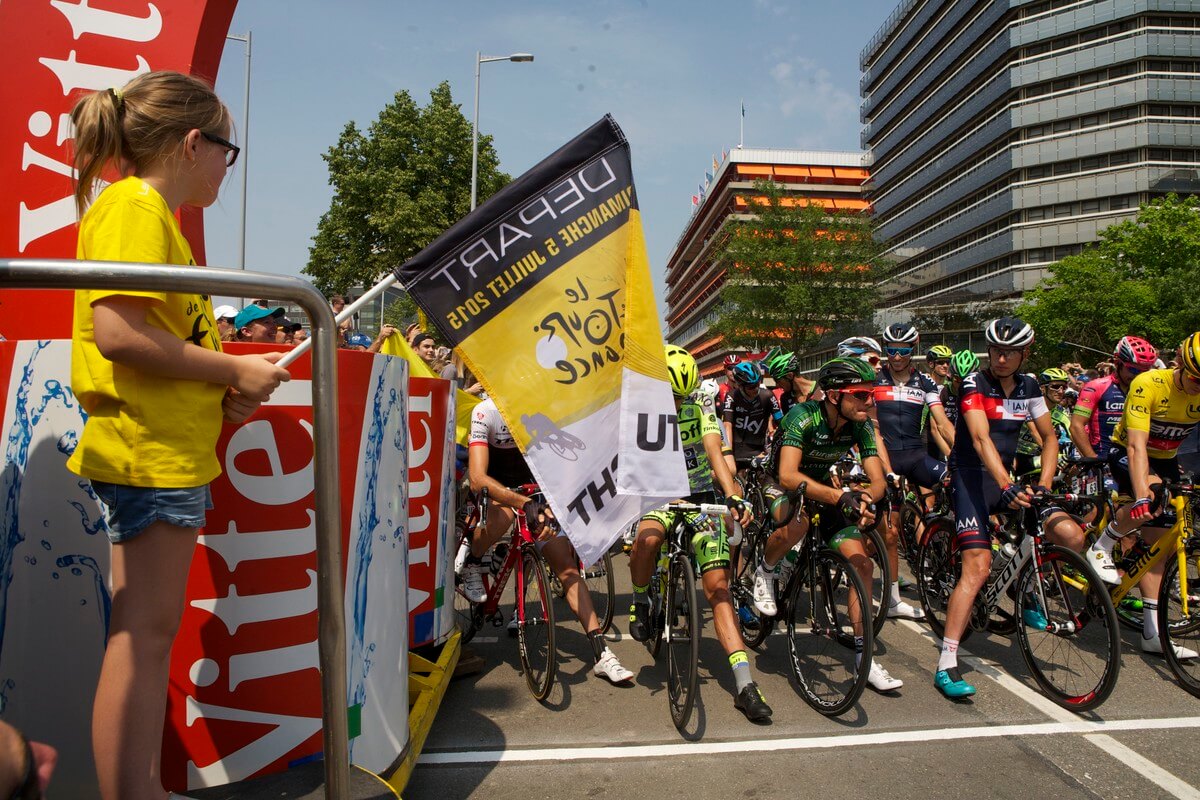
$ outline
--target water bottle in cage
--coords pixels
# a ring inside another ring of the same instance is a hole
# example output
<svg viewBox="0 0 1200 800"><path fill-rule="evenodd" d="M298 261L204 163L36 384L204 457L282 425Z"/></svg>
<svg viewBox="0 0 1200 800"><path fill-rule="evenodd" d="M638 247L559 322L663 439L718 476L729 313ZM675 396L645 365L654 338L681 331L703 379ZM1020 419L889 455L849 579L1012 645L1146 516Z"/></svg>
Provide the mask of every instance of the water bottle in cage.
<svg viewBox="0 0 1200 800"><path fill-rule="evenodd" d="M500 541L491 549L490 570L493 575L497 575L502 569L509 550L509 543Z"/></svg>
<svg viewBox="0 0 1200 800"><path fill-rule="evenodd" d="M784 557L777 566L777 579L781 584L786 585L790 577L796 566L799 556L799 549L802 545L802 542L788 550Z"/></svg>

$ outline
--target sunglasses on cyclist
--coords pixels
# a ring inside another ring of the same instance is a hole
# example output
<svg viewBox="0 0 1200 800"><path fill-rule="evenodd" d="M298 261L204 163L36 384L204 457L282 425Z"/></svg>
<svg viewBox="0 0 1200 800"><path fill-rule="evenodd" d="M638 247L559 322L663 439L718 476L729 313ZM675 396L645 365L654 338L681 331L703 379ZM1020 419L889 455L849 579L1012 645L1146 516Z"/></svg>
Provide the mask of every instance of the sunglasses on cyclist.
<svg viewBox="0 0 1200 800"><path fill-rule="evenodd" d="M1150 364L1145 366L1125 364L1123 363L1119 365L1119 366L1125 369L1129 374L1138 375L1146 372L1153 368Z"/></svg>
<svg viewBox="0 0 1200 800"><path fill-rule="evenodd" d="M913 352L913 347L895 347L887 346L885 349L887 355L899 357L910 356Z"/></svg>
<svg viewBox="0 0 1200 800"><path fill-rule="evenodd" d="M863 401L874 396L874 391L872 387L866 386L853 388L845 388L838 390L844 394L849 394L855 396L858 400Z"/></svg>
<svg viewBox="0 0 1200 800"><path fill-rule="evenodd" d="M1067 388L1067 384L1063 383L1049 383L1046 388L1052 391L1063 391Z"/></svg>
<svg viewBox="0 0 1200 800"><path fill-rule="evenodd" d="M947 366L951 363L949 359L935 359L930 362L936 366Z"/></svg>

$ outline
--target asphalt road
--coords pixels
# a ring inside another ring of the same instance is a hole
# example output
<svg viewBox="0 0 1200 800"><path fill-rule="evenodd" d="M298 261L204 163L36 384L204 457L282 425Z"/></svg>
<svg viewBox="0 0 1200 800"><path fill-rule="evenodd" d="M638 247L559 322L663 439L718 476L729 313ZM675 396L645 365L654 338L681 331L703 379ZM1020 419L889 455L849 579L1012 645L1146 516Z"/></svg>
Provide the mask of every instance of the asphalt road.
<svg viewBox="0 0 1200 800"><path fill-rule="evenodd" d="M1200 759L1192 742L1200 733L1200 701L1180 689L1163 660L1137 651L1136 634L1126 631L1120 679L1111 697L1096 711L1076 716L1041 697L1012 639L975 633L959 653L964 675L979 689L975 698L951 703L931 684L939 644L920 623L888 621L876 644L876 657L905 687L884 696L867 689L859 705L837 720L818 716L797 694L787 666L787 639L775 634L750 658L755 676L775 713L769 726L752 725L732 705L733 680L708 614L701 648L700 697L686 738L672 725L665 696L663 654L655 664L645 647L624 635L629 596L627 560L615 558L618 601L611 646L635 677L630 686L615 686L591 674L590 648L565 603L558 612L559 673L554 689L545 704L532 699L520 674L516 642L501 629L484 628L470 646L488 661L484 672L453 681L404 795L407 800L583 798L686 797L690 800L844 796L902 798L1147 798L1200 796Z"/></svg>

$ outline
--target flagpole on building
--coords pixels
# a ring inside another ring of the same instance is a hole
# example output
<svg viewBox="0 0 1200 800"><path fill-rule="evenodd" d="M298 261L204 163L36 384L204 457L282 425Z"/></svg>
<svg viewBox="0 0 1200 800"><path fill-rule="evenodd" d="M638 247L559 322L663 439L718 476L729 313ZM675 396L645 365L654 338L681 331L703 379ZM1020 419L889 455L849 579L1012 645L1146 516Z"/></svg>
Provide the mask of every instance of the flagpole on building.
<svg viewBox="0 0 1200 800"><path fill-rule="evenodd" d="M740 117L739 146L738 144L739 149L743 149L744 141L744 124L745 112L744 99L740 101Z"/></svg>

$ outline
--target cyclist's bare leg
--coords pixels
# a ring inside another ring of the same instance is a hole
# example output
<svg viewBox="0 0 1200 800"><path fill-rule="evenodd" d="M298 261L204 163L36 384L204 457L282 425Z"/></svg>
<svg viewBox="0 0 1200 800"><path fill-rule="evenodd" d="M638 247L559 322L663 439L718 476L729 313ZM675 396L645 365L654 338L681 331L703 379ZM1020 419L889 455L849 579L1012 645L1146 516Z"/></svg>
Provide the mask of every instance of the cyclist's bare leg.
<svg viewBox="0 0 1200 800"><path fill-rule="evenodd" d="M886 516L882 516L878 528L883 537L887 551L888 564L893 583L898 581L899 571L899 546L900 516L897 512Z"/></svg>
<svg viewBox="0 0 1200 800"><path fill-rule="evenodd" d="M871 600L872 579L874 563L866 551L862 541L855 539L845 539L839 544L838 551L849 560L851 565L859 576L866 591L868 604ZM856 636L863 636L863 614L856 596L851 594L848 600L848 612Z"/></svg>
<svg viewBox="0 0 1200 800"><path fill-rule="evenodd" d="M976 598L990 574L992 558L991 548L976 548L961 551L962 572L949 600L946 616L944 638L958 641L965 630Z"/></svg>
<svg viewBox="0 0 1200 800"><path fill-rule="evenodd" d="M471 555L475 558L481 558L493 544L497 542L509 529L515 517L515 512L512 508L495 503L491 503L488 507L488 518L482 532L477 532L471 546Z"/></svg>
<svg viewBox="0 0 1200 800"><path fill-rule="evenodd" d="M807 531L809 522L807 517L803 515L797 515L787 526L777 529L770 534L764 547L763 560L768 567L774 567L785 554L803 538ZM778 509L775 514L782 514L784 510Z"/></svg>
<svg viewBox="0 0 1200 800"><path fill-rule="evenodd" d="M1138 532L1148 545L1152 546L1159 542L1164 555L1147 571L1138 584L1142 598L1154 599L1159 597L1163 576L1170 557L1176 552L1176 542L1171 538L1164 537L1171 529L1156 527L1144 527Z"/></svg>
<svg viewBox="0 0 1200 800"><path fill-rule="evenodd" d="M1055 512L1048 517L1043 525L1043 529L1054 543L1077 552L1082 553L1086 545L1086 539L1083 529L1076 523L1074 519L1064 512Z"/></svg>
<svg viewBox="0 0 1200 800"><path fill-rule="evenodd" d="M638 527L638 533L630 553L630 573L632 583L636 586L645 586L649 584L652 575L659 551L665 538L665 530L661 524L653 520L642 520Z"/></svg>
<svg viewBox="0 0 1200 800"><path fill-rule="evenodd" d="M729 588L729 569L711 569L701 576L702 587L713 612L714 624L720 644L729 655L746 648L740 633L733 610Z"/></svg>
<svg viewBox="0 0 1200 800"><path fill-rule="evenodd" d="M557 536L542 545L541 553L558 578L563 589L565 599L578 618L585 633L589 633L596 630L600 627L588 589L580 574L578 557L569 540L564 536Z"/></svg>

